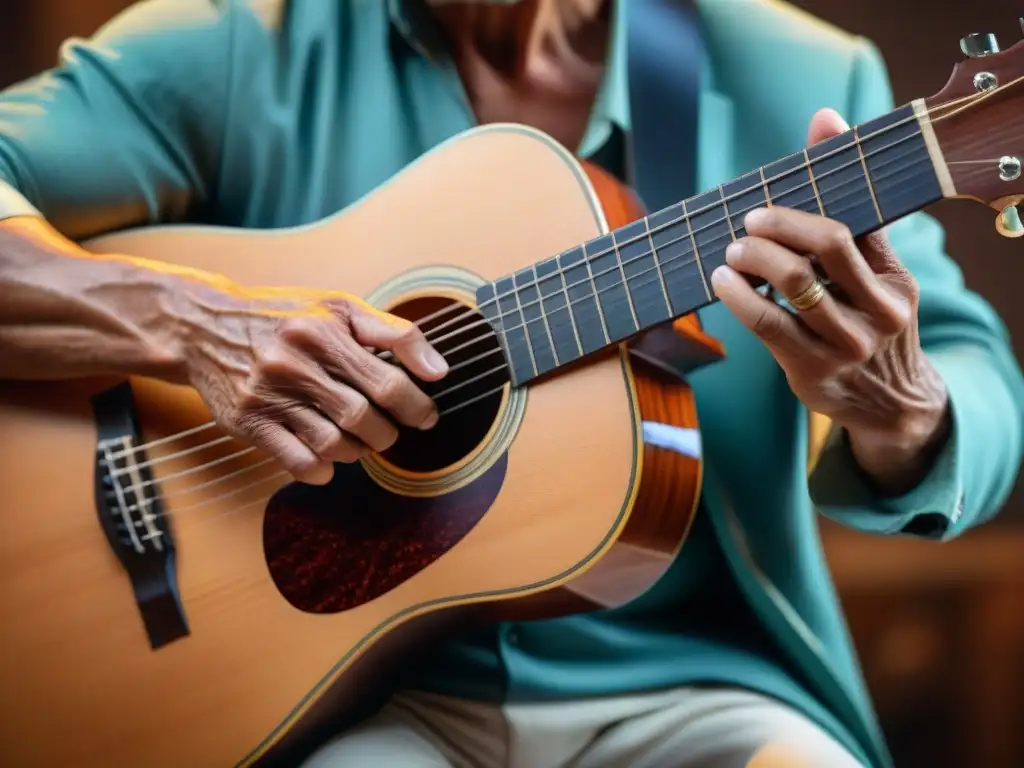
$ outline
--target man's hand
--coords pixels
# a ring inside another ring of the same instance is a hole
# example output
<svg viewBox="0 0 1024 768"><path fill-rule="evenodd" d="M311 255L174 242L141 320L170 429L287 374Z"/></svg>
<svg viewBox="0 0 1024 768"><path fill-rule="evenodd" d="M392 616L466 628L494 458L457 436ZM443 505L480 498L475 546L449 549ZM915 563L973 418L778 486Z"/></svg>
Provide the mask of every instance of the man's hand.
<svg viewBox="0 0 1024 768"><path fill-rule="evenodd" d="M402 425L427 430L439 419L435 405L406 372L426 381L441 379L449 366L413 323L381 312L349 294L243 289L239 296L218 292L204 301L209 310L185 348L184 377L200 392L218 422L233 435L270 453L298 480L315 484L327 483L333 475L333 462L352 462L370 452L387 450L398 437L397 427L383 412ZM378 358L376 350L389 350L402 367Z"/></svg>
<svg viewBox="0 0 1024 768"><path fill-rule="evenodd" d="M272 454L297 480L325 484L333 475L333 462L349 462L392 445L398 433L394 423L428 430L439 418L433 402L414 382L409 373L426 382L443 378L449 366L413 323L381 312L346 293L242 286L222 276L125 255L88 253L34 216L0 221L0 373L5 378L37 380L109 375L141 375L196 387L219 424L229 433ZM401 367L376 356L382 350L390 351Z"/></svg>
<svg viewBox="0 0 1024 768"><path fill-rule="evenodd" d="M792 209L773 207L750 212L744 222L748 236L729 246L725 265L715 271L711 278L717 296L745 326L761 338L785 372L793 392L811 410L828 417L847 431L854 457L883 493L897 494L911 489L924 477L949 431L948 399L944 383L925 356L920 343L917 324L918 286L880 232L855 241L846 227L838 222ZM813 306L789 312L758 294L738 272L761 277L796 306L811 292ZM849 129L837 113L823 109L812 121L809 142L813 144ZM815 268L805 254L813 254L832 284L814 304Z"/></svg>

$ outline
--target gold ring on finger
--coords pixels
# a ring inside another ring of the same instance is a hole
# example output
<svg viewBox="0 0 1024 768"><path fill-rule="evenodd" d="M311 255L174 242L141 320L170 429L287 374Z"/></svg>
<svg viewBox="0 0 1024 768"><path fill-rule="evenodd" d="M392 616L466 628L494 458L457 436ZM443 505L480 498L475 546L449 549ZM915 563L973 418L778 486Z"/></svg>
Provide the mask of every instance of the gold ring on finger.
<svg viewBox="0 0 1024 768"><path fill-rule="evenodd" d="M805 289L794 297L789 298L789 302L793 307L799 311L806 311L814 307L821 302L826 293L826 288L823 282L816 277L815 280Z"/></svg>

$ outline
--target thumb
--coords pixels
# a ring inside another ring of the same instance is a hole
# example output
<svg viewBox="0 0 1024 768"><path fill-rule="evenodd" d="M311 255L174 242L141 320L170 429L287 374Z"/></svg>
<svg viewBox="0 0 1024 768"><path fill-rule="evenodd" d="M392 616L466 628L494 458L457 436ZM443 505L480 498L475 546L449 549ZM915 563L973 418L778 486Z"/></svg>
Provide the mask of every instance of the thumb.
<svg viewBox="0 0 1024 768"><path fill-rule="evenodd" d="M848 131L850 126L838 112L829 108L818 110L812 118L808 133L808 145L814 145L831 137Z"/></svg>

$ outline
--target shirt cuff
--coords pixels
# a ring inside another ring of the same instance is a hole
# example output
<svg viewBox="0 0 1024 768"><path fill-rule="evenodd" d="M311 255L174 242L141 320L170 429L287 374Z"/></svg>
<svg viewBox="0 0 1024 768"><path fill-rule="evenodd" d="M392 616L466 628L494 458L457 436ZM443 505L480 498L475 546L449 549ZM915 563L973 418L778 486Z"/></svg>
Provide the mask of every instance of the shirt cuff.
<svg viewBox="0 0 1024 768"><path fill-rule="evenodd" d="M892 497L883 496L873 489L852 453L845 430L836 429L830 436L809 481L812 502L826 516L852 528L868 533L885 534L904 534L936 539L942 538L962 518L964 507L964 490L961 473L960 459L962 426L959 422L954 394L950 392L952 423L946 442L925 478L913 489L903 495Z"/></svg>
<svg viewBox="0 0 1024 768"><path fill-rule="evenodd" d="M28 200L10 185L0 179L0 221L18 216L32 216L41 217L42 215Z"/></svg>

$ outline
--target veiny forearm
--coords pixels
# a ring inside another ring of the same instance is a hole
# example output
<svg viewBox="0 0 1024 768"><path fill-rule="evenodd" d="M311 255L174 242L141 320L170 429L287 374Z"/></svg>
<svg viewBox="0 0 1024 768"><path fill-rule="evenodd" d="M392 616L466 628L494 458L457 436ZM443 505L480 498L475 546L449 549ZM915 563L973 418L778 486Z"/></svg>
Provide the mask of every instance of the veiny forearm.
<svg viewBox="0 0 1024 768"><path fill-rule="evenodd" d="M186 330L188 291L180 290L184 277L158 265L127 257L91 255L60 236L42 221L26 217L0 222L0 379L65 379L96 375L149 375L173 380L182 376Z"/></svg>

